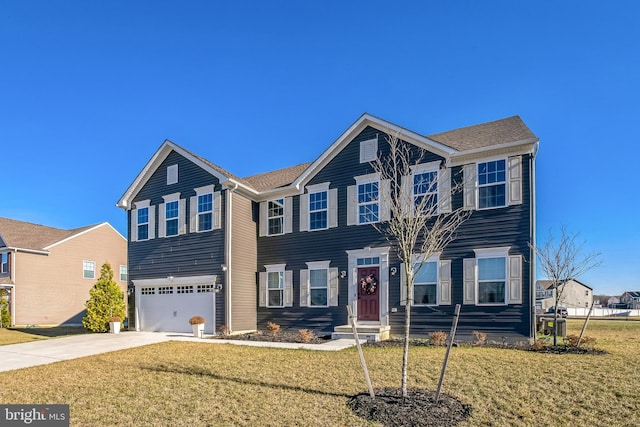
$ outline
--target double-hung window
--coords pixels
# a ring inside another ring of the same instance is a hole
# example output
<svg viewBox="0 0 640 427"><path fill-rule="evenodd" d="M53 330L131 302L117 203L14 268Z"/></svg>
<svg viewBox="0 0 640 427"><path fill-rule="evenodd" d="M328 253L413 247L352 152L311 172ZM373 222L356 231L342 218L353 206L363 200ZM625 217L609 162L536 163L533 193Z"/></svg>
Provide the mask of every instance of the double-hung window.
<svg viewBox="0 0 640 427"><path fill-rule="evenodd" d="M145 240L149 239L149 207L137 208L137 240Z"/></svg>
<svg viewBox="0 0 640 427"><path fill-rule="evenodd" d="M438 172L440 162L430 162L432 163L420 164L412 167L412 177L411 175L413 211L415 215L424 214L433 214L437 213L438 199Z"/></svg>
<svg viewBox="0 0 640 427"><path fill-rule="evenodd" d="M5 252L0 255L0 273L6 273L9 271L8 268L8 264L9 254Z"/></svg>
<svg viewBox="0 0 640 427"><path fill-rule="evenodd" d="M267 220L268 222L268 235L277 235L284 234L284 199L276 199L268 202Z"/></svg>
<svg viewBox="0 0 640 427"><path fill-rule="evenodd" d="M327 268L323 268L321 269L309 269L309 282L310 302L310 306L328 306L328 281L329 277Z"/></svg>
<svg viewBox="0 0 640 427"><path fill-rule="evenodd" d="M83 261L83 277L87 279L94 279L95 277L95 262L91 261Z"/></svg>
<svg viewBox="0 0 640 427"><path fill-rule="evenodd" d="M324 190L323 191L311 192L309 194L309 230L322 230L328 228L328 191Z"/></svg>
<svg viewBox="0 0 640 427"><path fill-rule="evenodd" d="M120 281L126 282L128 280L128 276L127 267L128 266L122 265L119 266L119 271Z"/></svg>
<svg viewBox="0 0 640 427"><path fill-rule="evenodd" d="M279 270L275 271L267 271L267 307L284 307L284 270Z"/></svg>
<svg viewBox="0 0 640 427"><path fill-rule="evenodd" d="M379 203L380 199L379 188L379 179L376 178L366 182L358 183L357 186L357 206L358 224L366 224L379 222L379 211L380 207Z"/></svg>
<svg viewBox="0 0 640 427"><path fill-rule="evenodd" d="M174 236L178 235L179 227L179 204L178 199L174 201L168 202L165 203L165 213L166 231L165 236Z"/></svg>
<svg viewBox="0 0 640 427"><path fill-rule="evenodd" d="M478 193L478 209L488 209L506 206L507 186L506 175L506 159L502 159L479 163L478 162L477 169Z"/></svg>
<svg viewBox="0 0 640 427"><path fill-rule="evenodd" d="M438 261L426 261L421 264L414 264L414 272L417 272L414 277L414 288L413 293L415 305L434 305L438 304L437 292L438 286Z"/></svg>
<svg viewBox="0 0 640 427"><path fill-rule="evenodd" d="M213 193L206 193L208 194L197 195L197 231L207 231L212 230L213 226Z"/></svg>

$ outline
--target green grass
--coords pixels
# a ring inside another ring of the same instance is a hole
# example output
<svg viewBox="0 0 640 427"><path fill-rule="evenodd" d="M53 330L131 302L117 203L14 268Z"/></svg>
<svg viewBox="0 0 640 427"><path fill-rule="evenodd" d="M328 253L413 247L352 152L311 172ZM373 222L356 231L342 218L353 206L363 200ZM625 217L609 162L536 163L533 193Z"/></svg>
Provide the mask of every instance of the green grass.
<svg viewBox="0 0 640 427"><path fill-rule="evenodd" d="M0 373L0 403L68 403L71 407L71 426L107 426L296 425L351 426L372 425L354 416L345 405L350 395L367 391L355 348L335 353L248 347L188 342L170 342L15 371ZM596 346L610 353L605 355L558 355L479 347L460 347L452 349L443 391L473 406L472 416L462 426L594 425L636 426L640 407L640 390L634 370L640 363L640 322L592 321L586 334L597 339ZM374 388L399 387L402 352L400 348L364 348ZM436 389L445 348L417 347L410 350L410 387ZM569 333L579 333L581 322L569 320Z"/></svg>

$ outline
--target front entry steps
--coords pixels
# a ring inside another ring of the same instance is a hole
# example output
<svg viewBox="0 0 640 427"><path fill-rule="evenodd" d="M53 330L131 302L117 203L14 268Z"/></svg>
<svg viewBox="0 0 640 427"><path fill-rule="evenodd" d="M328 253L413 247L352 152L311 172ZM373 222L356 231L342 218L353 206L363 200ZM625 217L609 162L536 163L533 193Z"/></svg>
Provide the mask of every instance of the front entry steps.
<svg viewBox="0 0 640 427"><path fill-rule="evenodd" d="M364 325L357 325L358 338L362 341L376 342L386 340L390 338L390 326ZM332 339L353 339L353 331L351 325L342 325L340 326L336 326L332 335Z"/></svg>

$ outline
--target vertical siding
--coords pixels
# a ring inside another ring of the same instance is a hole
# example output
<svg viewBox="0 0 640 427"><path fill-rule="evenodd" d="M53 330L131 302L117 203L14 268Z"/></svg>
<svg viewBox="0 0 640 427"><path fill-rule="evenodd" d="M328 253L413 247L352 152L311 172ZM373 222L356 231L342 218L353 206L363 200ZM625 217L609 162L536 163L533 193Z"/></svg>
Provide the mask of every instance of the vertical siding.
<svg viewBox="0 0 640 427"><path fill-rule="evenodd" d="M175 152L171 152L135 197L134 202L149 199L156 206L164 202L162 196L180 191L180 198L188 201L184 220L187 225L187 233L182 235L137 242L129 242L129 281L141 279L164 278L169 276L182 277L205 275L217 275L219 281L223 286L223 290L216 295L216 325L224 325L225 299L224 294L226 286L221 265L225 263L224 244L224 229L200 233L189 233L189 217L192 208L189 203L190 197L195 196L195 188L214 184L214 192L222 189L218 179L192 162ZM166 175L167 166L178 164L178 182L167 186ZM222 220L224 225L225 202L223 196L221 208L223 213ZM131 224L131 211L128 211L128 231ZM161 225L156 220L156 227Z"/></svg>
<svg viewBox="0 0 640 427"><path fill-rule="evenodd" d="M253 213L251 201L235 193L231 193L232 199L231 260L230 268L232 295L232 325L233 331L240 331L255 330L257 326L257 292L256 275L257 253L257 228Z"/></svg>
<svg viewBox="0 0 640 427"><path fill-rule="evenodd" d="M123 291L127 291L127 283L119 280L119 265L127 265L126 241L114 230L109 226L105 225L50 248L49 255L43 255L20 252L16 253L15 325L35 324L40 325L80 324L85 314L85 303L89 298L89 292L99 277L101 266L108 261L114 272L114 279ZM83 262L85 261L95 261L95 279L83 279Z"/></svg>

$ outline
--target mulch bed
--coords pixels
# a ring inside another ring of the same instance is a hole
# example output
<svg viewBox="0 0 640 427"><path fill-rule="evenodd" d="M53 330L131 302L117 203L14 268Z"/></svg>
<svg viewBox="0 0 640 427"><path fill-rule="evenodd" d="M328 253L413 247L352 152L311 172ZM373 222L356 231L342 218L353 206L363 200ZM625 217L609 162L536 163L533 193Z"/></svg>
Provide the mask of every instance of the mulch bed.
<svg viewBox="0 0 640 427"><path fill-rule="evenodd" d="M242 340L249 341L259 341L276 342L295 343L320 344L329 341L332 337L323 335L321 336L315 336L309 340L303 340L298 330L280 330L278 333L274 334L268 331L260 331L246 334L234 335L216 335L214 339Z"/></svg>
<svg viewBox="0 0 640 427"><path fill-rule="evenodd" d="M441 393L439 401L435 404L435 392L421 389L409 389L407 398L403 398L400 389L390 388L374 389L375 399L366 393L356 395L349 400L348 405L356 415L367 420L381 423L385 426L453 426L466 419L471 415L472 409L471 405L465 404L448 395Z"/></svg>

